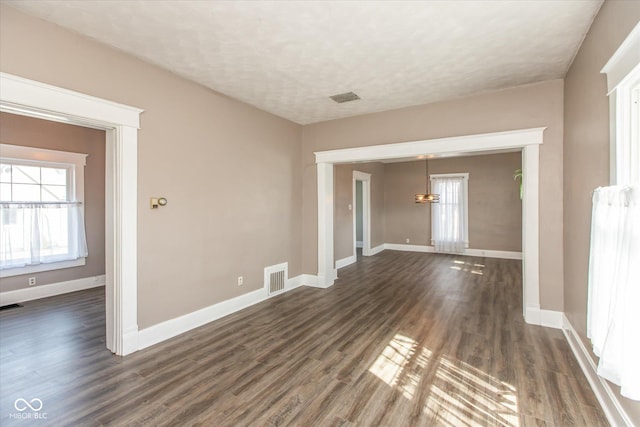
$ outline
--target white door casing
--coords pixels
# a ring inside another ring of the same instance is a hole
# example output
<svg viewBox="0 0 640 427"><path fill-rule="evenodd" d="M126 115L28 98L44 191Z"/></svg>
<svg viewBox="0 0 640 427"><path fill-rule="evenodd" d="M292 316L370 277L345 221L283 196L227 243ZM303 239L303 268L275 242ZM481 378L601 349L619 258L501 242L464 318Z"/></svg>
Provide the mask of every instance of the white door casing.
<svg viewBox="0 0 640 427"><path fill-rule="evenodd" d="M522 150L523 190L523 218L522 222L523 244L523 312L526 322L540 325L539 271L539 145L543 143L543 134L545 127L527 129L417 141L315 152L318 181L318 287L330 287L337 276L333 263L333 165L338 163L367 162L396 159L416 160L426 155L445 156L488 154L495 152Z"/></svg>
<svg viewBox="0 0 640 427"><path fill-rule="evenodd" d="M106 233L105 237L106 253L106 336L107 348L118 355L130 354L138 349L137 302L137 143L140 115L143 110L5 73L0 73L0 111L99 129L106 130Z"/></svg>
<svg viewBox="0 0 640 427"><path fill-rule="evenodd" d="M371 229L370 225L371 217L371 174L353 170L353 183L352 187L353 205L353 256L357 258L356 243L356 212L357 208L356 191L356 182L358 181L362 182L362 209L363 247L363 256L369 256L371 251Z"/></svg>

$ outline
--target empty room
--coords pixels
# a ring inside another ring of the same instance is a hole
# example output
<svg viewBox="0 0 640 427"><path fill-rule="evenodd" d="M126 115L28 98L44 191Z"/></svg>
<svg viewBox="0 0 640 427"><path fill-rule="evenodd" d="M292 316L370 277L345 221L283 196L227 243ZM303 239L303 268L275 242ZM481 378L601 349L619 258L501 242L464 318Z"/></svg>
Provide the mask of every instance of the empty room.
<svg viewBox="0 0 640 427"><path fill-rule="evenodd" d="M640 287L640 187L640 2L634 0L384 1L0 0L0 425L83 426L640 426Z"/></svg>

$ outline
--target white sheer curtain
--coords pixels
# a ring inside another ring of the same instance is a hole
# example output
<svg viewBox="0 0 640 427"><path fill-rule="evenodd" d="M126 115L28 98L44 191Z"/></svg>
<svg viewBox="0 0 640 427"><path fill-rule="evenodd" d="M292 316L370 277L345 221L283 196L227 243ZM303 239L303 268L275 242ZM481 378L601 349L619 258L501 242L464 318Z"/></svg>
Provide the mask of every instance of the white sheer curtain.
<svg viewBox="0 0 640 427"><path fill-rule="evenodd" d="M464 176L456 176L452 177L441 177L432 179L432 192L440 195L440 203L432 203L432 237L434 248L436 252L443 252L460 253L464 252L465 246L466 227L465 208L466 198L464 180Z"/></svg>
<svg viewBox="0 0 640 427"><path fill-rule="evenodd" d="M0 269L12 268L77 259L88 256L84 224L81 204L74 202L52 203L26 203L4 202L0 204Z"/></svg>
<svg viewBox="0 0 640 427"><path fill-rule="evenodd" d="M595 189L593 196L593 203L589 271L589 281L587 335L592 341L594 353L599 357L598 374L612 382L621 386L622 395L631 399L640 400L640 212L638 204L639 190L638 186L630 187L613 186Z"/></svg>

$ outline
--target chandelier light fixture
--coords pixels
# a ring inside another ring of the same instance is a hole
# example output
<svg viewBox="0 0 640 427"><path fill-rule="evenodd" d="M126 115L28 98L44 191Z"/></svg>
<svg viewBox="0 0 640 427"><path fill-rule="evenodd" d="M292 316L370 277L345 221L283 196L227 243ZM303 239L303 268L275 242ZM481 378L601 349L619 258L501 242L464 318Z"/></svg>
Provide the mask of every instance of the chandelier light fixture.
<svg viewBox="0 0 640 427"><path fill-rule="evenodd" d="M426 194L415 194L415 203L439 203L440 199L440 194L434 194L430 193L430 179L428 171L428 157L425 161L426 181Z"/></svg>

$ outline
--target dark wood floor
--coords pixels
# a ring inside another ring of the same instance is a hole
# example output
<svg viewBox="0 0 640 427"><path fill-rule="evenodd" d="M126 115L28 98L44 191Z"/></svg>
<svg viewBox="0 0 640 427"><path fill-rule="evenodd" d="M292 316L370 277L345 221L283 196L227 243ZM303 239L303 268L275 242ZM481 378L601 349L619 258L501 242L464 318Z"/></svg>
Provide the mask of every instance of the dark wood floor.
<svg viewBox="0 0 640 427"><path fill-rule="evenodd" d="M23 304L24 308L0 311L0 424L4 425L259 426L282 425L311 426L429 426L608 425L560 330L525 325L521 312L521 264L517 261L387 251L341 270L339 280L328 290L302 287L125 358L111 355L104 347L104 291L90 290ZM10 418L17 398L42 400L47 419L19 421Z"/></svg>

